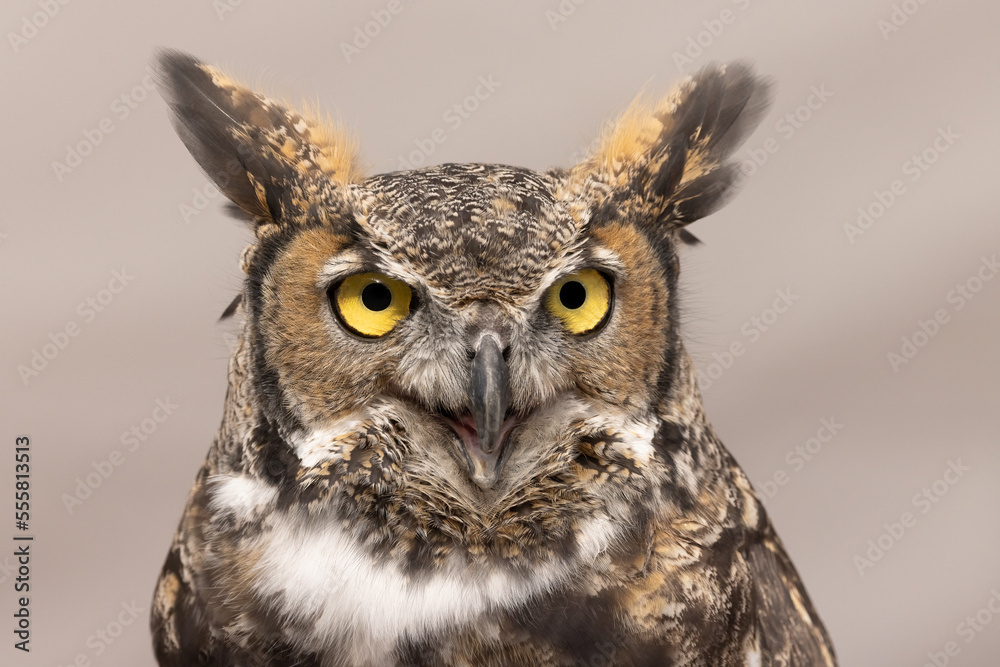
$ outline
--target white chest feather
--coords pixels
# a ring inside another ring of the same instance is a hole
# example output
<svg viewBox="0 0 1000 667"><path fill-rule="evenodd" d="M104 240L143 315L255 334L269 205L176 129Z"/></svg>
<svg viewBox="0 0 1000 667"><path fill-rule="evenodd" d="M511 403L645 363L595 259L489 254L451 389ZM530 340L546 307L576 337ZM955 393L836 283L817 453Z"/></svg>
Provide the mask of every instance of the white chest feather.
<svg viewBox="0 0 1000 667"><path fill-rule="evenodd" d="M618 531L608 519L592 519L582 526L578 553L572 564L559 561L534 569L530 575L513 575L495 569L457 565L447 571L421 577L409 577L396 564L378 562L333 522L320 522L295 509L285 514L271 514L270 527L250 547L259 557L252 576L257 595L281 600L282 608L273 610L293 621L306 621L313 629L311 643L303 648L318 651L346 639L357 664L389 664L391 654L400 638L418 639L432 632L473 623L480 614L488 610L511 608L569 579L580 565L588 563L613 543ZM221 481L212 506L238 512L259 509L263 494L249 489L260 483L242 476Z"/></svg>

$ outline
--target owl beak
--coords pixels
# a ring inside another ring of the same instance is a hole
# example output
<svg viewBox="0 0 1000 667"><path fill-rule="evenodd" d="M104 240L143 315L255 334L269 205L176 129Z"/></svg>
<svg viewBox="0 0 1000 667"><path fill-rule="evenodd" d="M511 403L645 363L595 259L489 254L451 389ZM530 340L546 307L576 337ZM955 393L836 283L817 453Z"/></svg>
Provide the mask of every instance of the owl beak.
<svg viewBox="0 0 1000 667"><path fill-rule="evenodd" d="M510 423L504 423L510 397L508 379L508 369L499 339L494 334L488 332L483 334L475 348L475 355L471 363L470 410L477 436L479 451L469 452L473 481L483 488L490 488L496 481L504 437L509 430Z"/></svg>

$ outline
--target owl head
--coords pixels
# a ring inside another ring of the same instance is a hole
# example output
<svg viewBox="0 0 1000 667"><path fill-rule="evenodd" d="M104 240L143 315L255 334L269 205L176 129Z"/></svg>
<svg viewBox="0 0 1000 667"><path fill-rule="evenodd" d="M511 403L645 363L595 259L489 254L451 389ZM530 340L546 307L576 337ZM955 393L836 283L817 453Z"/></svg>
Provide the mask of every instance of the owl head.
<svg viewBox="0 0 1000 667"><path fill-rule="evenodd" d="M566 529L593 515L622 520L628 498L648 496L662 458L655 432L676 406L696 401L696 391L678 333L678 245L685 241L685 226L717 209L732 191L739 172L729 157L756 125L767 103L768 85L745 64L710 65L660 99L640 99L606 129L590 155L574 167L543 172L495 164L449 164L370 176L363 174L353 141L335 126L253 91L190 56L168 51L158 58L159 81L182 142L254 231L256 239L243 255L245 320L236 392L250 397L238 418L244 421L241 450L231 464L259 470L261 475L315 503L329 503L413 557L435 557L456 543L497 554L520 553L531 545L572 548Z"/></svg>

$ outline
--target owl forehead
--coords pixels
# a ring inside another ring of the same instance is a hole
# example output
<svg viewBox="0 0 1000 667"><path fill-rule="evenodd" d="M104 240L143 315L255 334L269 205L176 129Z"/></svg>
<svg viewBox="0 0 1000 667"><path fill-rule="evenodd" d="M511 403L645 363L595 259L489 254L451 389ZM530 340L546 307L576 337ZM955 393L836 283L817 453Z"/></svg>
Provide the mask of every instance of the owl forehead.
<svg viewBox="0 0 1000 667"><path fill-rule="evenodd" d="M554 197L555 181L549 176L521 168L480 164L448 164L424 169L374 176L360 185L361 215L356 217L378 249L392 261L411 271L433 288L446 289L455 301L503 296L516 300L535 292L545 276L567 264L568 257L580 249L586 216Z"/></svg>

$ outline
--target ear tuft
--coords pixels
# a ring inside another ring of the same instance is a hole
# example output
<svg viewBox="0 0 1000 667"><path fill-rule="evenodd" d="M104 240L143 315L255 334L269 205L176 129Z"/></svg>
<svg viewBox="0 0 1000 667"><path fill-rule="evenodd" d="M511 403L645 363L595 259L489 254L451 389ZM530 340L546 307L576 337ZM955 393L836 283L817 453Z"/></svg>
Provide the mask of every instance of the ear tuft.
<svg viewBox="0 0 1000 667"><path fill-rule="evenodd" d="M594 180L611 187L626 204L632 198L653 221L676 228L708 215L724 203L736 184L738 173L736 164L728 162L732 153L756 127L769 103L771 84L755 73L749 64L738 62L727 64L711 64L685 80L672 92L657 101L641 95L605 133L593 155L572 169L571 178L577 181Z"/></svg>
<svg viewBox="0 0 1000 667"><path fill-rule="evenodd" d="M239 84L219 70L183 53L166 49L158 54L154 63L158 86L173 114L173 124L183 142L206 173L229 199L248 217L260 222L286 223L303 205L306 196L319 180L338 186L356 182L362 177L354 139L328 120L302 113Z"/></svg>

